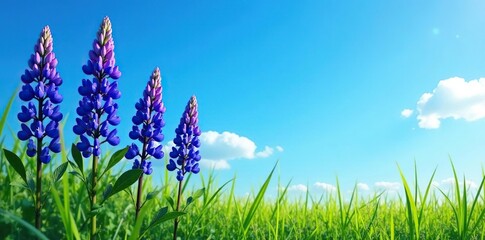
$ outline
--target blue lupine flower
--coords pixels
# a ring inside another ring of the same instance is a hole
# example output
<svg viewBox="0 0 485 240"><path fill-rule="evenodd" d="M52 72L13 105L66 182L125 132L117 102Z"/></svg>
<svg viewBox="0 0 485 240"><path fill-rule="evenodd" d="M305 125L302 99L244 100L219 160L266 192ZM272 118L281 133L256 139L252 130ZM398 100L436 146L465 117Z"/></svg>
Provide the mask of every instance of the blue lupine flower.
<svg viewBox="0 0 485 240"><path fill-rule="evenodd" d="M33 157L38 153L37 144L42 144L43 139L46 137L52 138L47 147L40 148L39 159L42 163L49 164L51 157L49 152L60 153L59 132L59 122L63 116L60 112L60 108L57 104L61 103L63 98L58 91L58 87L62 84L62 80L59 74L56 70L57 60L53 51L53 39L49 27L45 26L42 31L32 54L28 62L29 67L20 78L23 83L22 89L19 93L19 98L28 103L25 105L21 106L21 112L16 116L21 123L21 129L17 134L18 138L23 141L28 141L27 148L27 155ZM31 138L36 138L36 142Z"/></svg>
<svg viewBox="0 0 485 240"><path fill-rule="evenodd" d="M32 139L29 139L27 146L27 150L26 152L29 157L34 157L36 153L36 148L35 144Z"/></svg>
<svg viewBox="0 0 485 240"><path fill-rule="evenodd" d="M150 175L152 172L151 164L148 160L149 156L158 159L163 158L164 154L160 143L164 138L162 130L165 124L163 116L165 109L162 99L162 93L161 78L159 68L155 68L149 80L143 93L143 97L135 104L136 112L132 119L134 125L128 136L134 140L138 140L142 145L141 151L135 143L130 146L125 156L128 159L135 159L132 169L142 169L145 174Z"/></svg>
<svg viewBox="0 0 485 240"><path fill-rule="evenodd" d="M75 110L79 116L76 120L76 124L73 128L74 133L80 136L81 141L76 144L77 148L81 151L84 157L95 156L101 156L101 144L107 142L112 146L118 145L120 140L115 129L109 131L109 125L116 126L120 123L120 119L117 113L118 105L113 101L120 98L121 94L118 88L118 84L116 80L122 75L115 64L114 43L112 37L111 21L105 16L97 34L97 38L92 43L93 48L89 53L89 59L82 69L85 74L92 75L92 79L83 79L78 91L82 98L79 102L79 107ZM93 139L92 143L88 140L88 136ZM105 140L100 140L101 136Z"/></svg>
<svg viewBox="0 0 485 240"><path fill-rule="evenodd" d="M195 174L200 171L199 164L201 157L198 149L200 145L199 137L201 132L198 126L198 122L197 101L195 96L192 96L187 105L178 126L175 130L176 136L173 141L176 146L171 149L169 164L166 166L169 171L173 171L177 169L177 180L182 181L186 173L191 172Z"/></svg>

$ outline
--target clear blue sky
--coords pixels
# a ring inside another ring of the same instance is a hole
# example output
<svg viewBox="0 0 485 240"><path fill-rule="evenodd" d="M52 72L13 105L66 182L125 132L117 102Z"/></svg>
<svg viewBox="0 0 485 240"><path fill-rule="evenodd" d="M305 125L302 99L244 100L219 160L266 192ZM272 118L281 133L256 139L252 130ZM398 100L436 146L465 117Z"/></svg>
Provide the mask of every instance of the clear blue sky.
<svg viewBox="0 0 485 240"><path fill-rule="evenodd" d="M414 159L424 180L438 165L437 182L452 176L448 156L452 157L460 173L479 183L485 155L485 111L475 106L483 106L485 93L480 87L468 87L468 81L485 77L485 3L477 1L395 1L325 1L202 1L58 1L3 2L0 12L1 89L0 108L4 108L8 98L20 83L20 79L41 30L46 24L50 26L54 40L54 50L59 61L58 70L65 81L60 90L65 99L61 107L63 112L70 113L66 131L71 131L78 100L77 88L84 77L81 67L87 60L92 41L104 16L109 16L113 26L116 59L122 73L118 83L123 96L119 102L122 121L119 131L123 145L129 144L128 134L135 103L139 98L154 67L160 66L166 108L165 144L174 137L173 131L184 106L193 93L199 99L200 128L216 140L206 154L229 169L215 170L221 182L238 173L237 187L243 193L261 184L275 162L280 159L279 174L284 183L303 184L316 191L324 183L335 185L336 175L346 190L357 182L365 183L372 189L380 187L376 182L399 182L399 176L396 163L400 164L407 175L411 176ZM20 129L15 116L21 106L17 98L8 125L15 133ZM440 81L459 76L467 81L448 88L438 85ZM435 99L419 109L418 101L423 95L436 89ZM441 125L420 125L419 115L440 121ZM405 108L414 111L408 118L400 114ZM465 101L456 94L455 90L463 94ZM159 165L154 171L162 171L163 165ZM253 150L246 140L258 147ZM75 137L68 134L68 142Z"/></svg>

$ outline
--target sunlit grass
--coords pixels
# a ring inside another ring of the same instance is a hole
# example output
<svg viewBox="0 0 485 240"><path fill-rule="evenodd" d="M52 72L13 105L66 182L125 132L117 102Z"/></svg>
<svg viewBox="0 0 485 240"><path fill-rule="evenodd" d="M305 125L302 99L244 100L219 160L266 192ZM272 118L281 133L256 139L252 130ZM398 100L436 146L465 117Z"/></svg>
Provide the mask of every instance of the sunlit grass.
<svg viewBox="0 0 485 240"><path fill-rule="evenodd" d="M405 193L391 198L385 191L367 195L360 194L356 185L349 196L343 193L337 178L336 191L318 195L309 191L299 196L290 196L288 189L292 182L282 183L275 173L276 167L268 170L268 175L262 184L247 196L237 196L238 177L219 181L212 172L198 175L189 175L183 186L184 198L182 209L186 214L180 216L184 224L179 226L179 236L183 239L483 239L485 231L483 220L485 213L485 202L484 179L474 191L467 187L465 178L460 180L454 167L451 163L451 171L454 175L454 185L450 191L434 188L432 184L436 170L432 172L424 190L419 189L417 166L411 182L400 169L396 167L396 175L400 175ZM71 150L62 141L62 151L44 171L46 177L42 228L39 232L34 228L33 201L28 192L33 190L33 186L22 184L22 178L7 161L3 152L0 157L0 239L23 239L36 237L40 239L87 239L89 235L88 222L90 215L89 202L84 186L67 160L73 161ZM104 203L97 213L100 239L170 239L173 230L171 221L163 222L167 218L174 218L169 214L173 211L177 185L166 169L161 179L147 178L143 190L147 195L138 221L134 222L134 186ZM27 183L32 177L35 162L26 156L24 143L4 133L0 147L9 149L20 157L25 165ZM98 181L102 192L122 174L123 168L109 168ZM275 181L279 184L275 199L267 196L270 184ZM0 133L5 128L7 115L11 104L11 100L0 119ZM107 153L99 162L102 167L109 166L111 153ZM60 177L56 170L58 166L66 166L69 173ZM193 181L200 181L202 189L191 188ZM4 138L14 139L12 145L4 146Z"/></svg>

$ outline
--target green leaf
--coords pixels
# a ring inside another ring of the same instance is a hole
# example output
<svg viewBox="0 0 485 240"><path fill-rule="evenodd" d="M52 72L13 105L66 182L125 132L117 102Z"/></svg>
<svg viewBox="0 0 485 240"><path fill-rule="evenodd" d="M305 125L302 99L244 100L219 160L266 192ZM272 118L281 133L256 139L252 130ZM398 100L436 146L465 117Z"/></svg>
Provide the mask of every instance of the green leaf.
<svg viewBox="0 0 485 240"><path fill-rule="evenodd" d="M81 181L85 182L85 181L84 177L78 172L76 171L73 171L69 172L70 174L74 175L74 176L79 178Z"/></svg>
<svg viewBox="0 0 485 240"><path fill-rule="evenodd" d="M193 196L194 200L200 197L204 194L205 188L200 188L202 189L197 190L193 195L192 198Z"/></svg>
<svg viewBox="0 0 485 240"><path fill-rule="evenodd" d="M174 211L173 212L169 212L164 215L161 217L160 217L154 221L152 223L147 230L152 227L164 222L167 221L174 219L187 213L184 212Z"/></svg>
<svg viewBox="0 0 485 240"><path fill-rule="evenodd" d="M78 167L81 171L82 173L83 169L83 158L81 153L74 144L72 144L71 149L71 154Z"/></svg>
<svg viewBox="0 0 485 240"><path fill-rule="evenodd" d="M193 201L194 199L191 195L189 198L188 196L186 203L186 207L189 206Z"/></svg>
<svg viewBox="0 0 485 240"><path fill-rule="evenodd" d="M62 177L67 169L69 162L64 162L55 169L53 173L53 178L55 182L58 182Z"/></svg>
<svg viewBox="0 0 485 240"><path fill-rule="evenodd" d="M149 200L151 200L157 196L161 191L161 189L157 190L155 190L153 191L148 193L146 197L147 202Z"/></svg>
<svg viewBox="0 0 485 240"><path fill-rule="evenodd" d="M160 209L155 217L147 228L143 230L139 237L141 237L150 229L164 222L172 220L176 218L185 214L187 213L183 212L176 211L172 212L168 212L167 214L168 209L169 208L165 207L161 209Z"/></svg>
<svg viewBox="0 0 485 240"><path fill-rule="evenodd" d="M107 166L104 170L102 175L114 166L120 161L124 158L125 155L128 150L128 147L126 147L124 148L119 150L112 155L109 161Z"/></svg>
<svg viewBox="0 0 485 240"><path fill-rule="evenodd" d="M140 169L132 169L123 173L116 181L111 191L111 192L106 199L121 191L135 183L143 173L144 172Z"/></svg>
<svg viewBox="0 0 485 240"><path fill-rule="evenodd" d="M26 190L31 191L31 190L28 185L25 185L27 184L23 182L19 182L15 181L17 182L12 182L11 181L10 186L13 186L25 189Z"/></svg>
<svg viewBox="0 0 485 240"><path fill-rule="evenodd" d="M37 190L36 189L35 183L33 178L32 177L28 179L27 184L31 192L33 193Z"/></svg>
<svg viewBox="0 0 485 240"><path fill-rule="evenodd" d="M150 226L154 224L155 222L166 214L167 214L168 210L168 207L164 207L160 209L152 220L150 224Z"/></svg>
<svg viewBox="0 0 485 240"><path fill-rule="evenodd" d="M192 203L197 199L201 197L202 196L203 196L205 189L206 188L204 188L197 190L193 195L193 196L188 197L186 202L186 206L185 206L184 210Z"/></svg>
<svg viewBox="0 0 485 240"><path fill-rule="evenodd" d="M25 182L26 183L27 183L26 172L25 168L20 158L14 153L6 149L4 149L4 153L6 157L7 160L14 169L21 177Z"/></svg>
<svg viewBox="0 0 485 240"><path fill-rule="evenodd" d="M170 205L173 211L175 209L174 204L175 206L174 200L171 196L167 196L166 199L167 201Z"/></svg>
<svg viewBox="0 0 485 240"><path fill-rule="evenodd" d="M106 185L105 190L103 192L103 199L107 199L110 195L112 191L112 184L108 183L110 184Z"/></svg>

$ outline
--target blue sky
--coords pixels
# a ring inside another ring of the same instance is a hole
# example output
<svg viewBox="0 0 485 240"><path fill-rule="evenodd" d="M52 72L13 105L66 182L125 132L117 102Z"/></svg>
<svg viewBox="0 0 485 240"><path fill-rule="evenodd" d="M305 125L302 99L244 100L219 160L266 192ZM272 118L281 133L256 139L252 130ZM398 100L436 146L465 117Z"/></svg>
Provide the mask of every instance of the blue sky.
<svg viewBox="0 0 485 240"><path fill-rule="evenodd" d="M59 61L58 70L65 81L60 90L64 97L61 110L70 113L66 131L71 131L79 98L76 90L84 76L81 67L87 60L92 41L104 16L109 16L113 26L116 59L122 73L119 83L122 96L119 102L122 121L119 130L123 145L129 144L128 134L135 103L139 98L154 67L160 67L166 107L165 144L174 137L173 131L188 99L193 93L198 97L200 126L204 133L202 152L206 165L215 164L222 169L214 170L222 183L237 173L237 189L242 193L259 186L279 158L279 174L284 184L291 179L296 193L306 184L312 192L331 188L337 175L344 189L349 189L357 182L367 185L371 190L390 186L399 181L397 162L409 177L415 160L424 181L438 165L437 184L446 184L446 179L452 175L449 160L450 155L460 173L479 183L485 152L485 80L472 82L485 76L485 19L483 15L485 3L477 1L376 1L179 1L175 3L168 1L104 1L32 1L28 3L6 1L0 10L0 27L3 33L0 42L2 74L0 78L0 107L4 108L8 98L20 83L20 79L41 29L46 25L50 26L54 40L54 51ZM14 133L20 129L13 113L7 122ZM21 108L18 98L13 107L15 113ZM68 142L75 136L68 134Z"/></svg>

